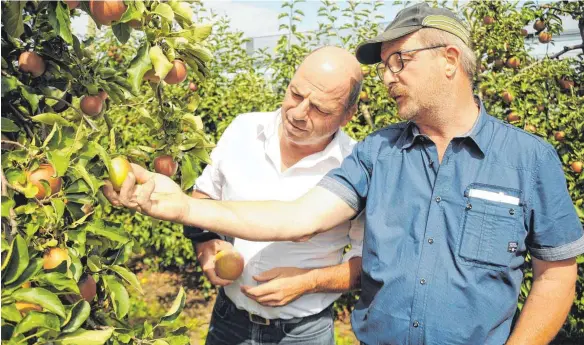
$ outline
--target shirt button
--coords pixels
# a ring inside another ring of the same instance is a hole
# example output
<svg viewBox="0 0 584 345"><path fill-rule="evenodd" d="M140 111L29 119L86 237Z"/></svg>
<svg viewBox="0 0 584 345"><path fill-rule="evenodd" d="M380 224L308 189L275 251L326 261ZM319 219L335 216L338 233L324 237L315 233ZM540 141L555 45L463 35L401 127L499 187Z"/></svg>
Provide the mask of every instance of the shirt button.
<svg viewBox="0 0 584 345"><path fill-rule="evenodd" d="M428 241L429 244L433 244L434 242L433 238L429 238Z"/></svg>
<svg viewBox="0 0 584 345"><path fill-rule="evenodd" d="M435 198L435 200L438 204L441 200L441 197L439 196Z"/></svg>
<svg viewBox="0 0 584 345"><path fill-rule="evenodd" d="M420 282L421 285L425 285L426 284L426 280L425 279L421 279Z"/></svg>
<svg viewBox="0 0 584 345"><path fill-rule="evenodd" d="M413 323L413 327L417 328L418 326L419 328L419 322L418 321L414 321Z"/></svg>

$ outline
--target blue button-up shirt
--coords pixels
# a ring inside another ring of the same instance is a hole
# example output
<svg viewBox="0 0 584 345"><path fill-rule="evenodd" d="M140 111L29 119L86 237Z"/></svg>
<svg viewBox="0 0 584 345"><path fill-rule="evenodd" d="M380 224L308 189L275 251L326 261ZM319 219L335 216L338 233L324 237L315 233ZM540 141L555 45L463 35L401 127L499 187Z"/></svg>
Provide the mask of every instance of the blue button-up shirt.
<svg viewBox="0 0 584 345"><path fill-rule="evenodd" d="M440 164L435 144L411 122L393 125L373 133L355 147L352 154L345 159L341 167L330 172L319 184L338 195L358 212L365 209L366 223L363 251L362 291L360 300L352 314L352 325L358 339L367 344L427 344L502 344L508 339L523 276L522 268L527 250L535 257L549 261L571 258L584 252L583 230L568 193L561 164L554 148L538 137L489 116L482 105L480 114L473 128L467 135L454 138L448 146Z"/></svg>

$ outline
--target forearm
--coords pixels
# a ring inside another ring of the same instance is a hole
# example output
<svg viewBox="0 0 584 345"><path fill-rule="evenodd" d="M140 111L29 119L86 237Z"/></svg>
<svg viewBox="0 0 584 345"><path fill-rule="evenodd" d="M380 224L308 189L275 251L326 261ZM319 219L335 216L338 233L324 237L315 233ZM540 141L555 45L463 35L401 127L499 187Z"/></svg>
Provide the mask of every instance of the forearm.
<svg viewBox="0 0 584 345"><path fill-rule="evenodd" d="M344 293L359 288L360 282L362 258L360 257L354 257L343 263L333 266L314 269L310 271L309 275L311 282L311 289L310 293L324 292L333 293Z"/></svg>
<svg viewBox="0 0 584 345"><path fill-rule="evenodd" d="M549 280L542 277L538 279L534 280L531 290L521 312L519 319L506 345L528 345L547 344L552 341L562 326L572 306L575 293L575 281L569 282L558 280Z"/></svg>
<svg viewBox="0 0 584 345"><path fill-rule="evenodd" d="M198 227L223 235L256 241L277 241L294 240L316 232L316 223L312 224L308 221L308 217L298 217L291 202L275 201L257 201L233 202L188 198L186 208L179 222L185 225Z"/></svg>
<svg viewBox="0 0 584 345"><path fill-rule="evenodd" d="M316 187L299 199L292 201L225 201L203 200L187 197L178 218L173 220L186 225L194 226L225 235L255 241L277 241L296 240L325 231L355 216L356 212L339 197L325 189Z"/></svg>

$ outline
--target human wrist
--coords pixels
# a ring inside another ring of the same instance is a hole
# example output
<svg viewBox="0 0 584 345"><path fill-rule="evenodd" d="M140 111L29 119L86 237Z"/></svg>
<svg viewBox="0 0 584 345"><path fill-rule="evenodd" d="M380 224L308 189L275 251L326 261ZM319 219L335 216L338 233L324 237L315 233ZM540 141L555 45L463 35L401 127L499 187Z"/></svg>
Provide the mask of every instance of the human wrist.
<svg viewBox="0 0 584 345"><path fill-rule="evenodd" d="M189 217L191 210L191 203L192 203L194 199L186 194L182 193L182 202L179 203L182 204L182 209L178 214L176 218L178 218L173 222L185 225L194 225L188 221L190 217Z"/></svg>
<svg viewBox="0 0 584 345"><path fill-rule="evenodd" d="M304 285L305 293L315 293L319 292L319 278L318 269L310 269L303 275L304 279Z"/></svg>

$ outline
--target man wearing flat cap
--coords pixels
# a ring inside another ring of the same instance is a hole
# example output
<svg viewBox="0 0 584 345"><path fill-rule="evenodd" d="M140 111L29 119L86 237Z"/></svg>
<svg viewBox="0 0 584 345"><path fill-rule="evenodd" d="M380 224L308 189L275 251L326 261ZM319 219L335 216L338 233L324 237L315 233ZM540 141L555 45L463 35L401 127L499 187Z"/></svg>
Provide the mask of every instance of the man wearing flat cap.
<svg viewBox="0 0 584 345"><path fill-rule="evenodd" d="M476 66L466 27L453 13L423 3L403 9L381 35L360 45L356 52L359 62L375 65L378 75L397 104L398 114L405 121L374 132L356 146L339 168L330 171L315 187L297 200L284 202L217 202L196 200L187 196L168 178L134 166L135 178L128 179L119 195L111 189L104 192L111 201L155 217L196 226L227 235L257 241L300 240L325 231L355 216L364 210L366 220L362 260L361 297L352 315L352 325L357 338L364 344L420 345L469 344L547 344L552 340L565 320L573 301L577 274L575 257L584 252L584 233L568 193L561 164L553 147L537 137L489 116L481 101L473 95L472 79ZM533 269L533 282L530 294L512 330L512 325L523 275L522 269L529 252ZM135 186L136 179L147 183Z"/></svg>

